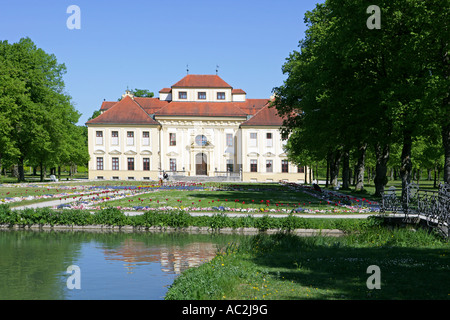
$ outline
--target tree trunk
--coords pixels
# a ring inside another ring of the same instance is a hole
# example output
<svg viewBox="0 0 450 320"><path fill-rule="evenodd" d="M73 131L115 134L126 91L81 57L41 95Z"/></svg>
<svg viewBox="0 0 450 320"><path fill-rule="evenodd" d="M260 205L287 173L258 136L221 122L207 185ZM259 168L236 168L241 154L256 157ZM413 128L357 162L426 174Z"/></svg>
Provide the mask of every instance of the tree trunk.
<svg viewBox="0 0 450 320"><path fill-rule="evenodd" d="M333 153L330 165L330 175L331 185L333 186L337 186L338 184L338 177L340 164L341 156L342 156L341 151L338 150Z"/></svg>
<svg viewBox="0 0 450 320"><path fill-rule="evenodd" d="M443 116L442 134L442 138L444 150L444 183L450 184L450 96L448 93L450 90L450 88L447 88L447 93L442 102ZM443 77L448 81L450 78L450 57L448 49L448 39L446 39L441 48L442 55L442 63Z"/></svg>
<svg viewBox="0 0 450 320"><path fill-rule="evenodd" d="M355 189L356 191L360 191L364 189L364 181L365 161L367 145L365 144L359 147L359 155L356 167L356 177L355 182L356 184Z"/></svg>
<svg viewBox="0 0 450 320"><path fill-rule="evenodd" d="M328 153L327 158L327 164L326 179L326 183L325 187L328 187L329 185L329 179L330 171L331 153Z"/></svg>
<svg viewBox="0 0 450 320"><path fill-rule="evenodd" d="M24 172L24 161L23 157L21 157L19 158L18 171L18 182L22 182L25 181Z"/></svg>
<svg viewBox="0 0 450 320"><path fill-rule="evenodd" d="M442 135L444 150L444 169L443 167L444 173L444 182L450 184L450 124L448 124L442 128Z"/></svg>
<svg viewBox="0 0 450 320"><path fill-rule="evenodd" d="M349 190L350 180L350 175L349 156L349 150L344 150L343 155L343 162L342 179L343 183L342 188L347 190L348 188Z"/></svg>
<svg viewBox="0 0 450 320"><path fill-rule="evenodd" d="M318 170L318 166L317 162L315 168L315 172L314 179L315 179L317 184L319 184L319 175Z"/></svg>
<svg viewBox="0 0 450 320"><path fill-rule="evenodd" d="M387 183L387 176L386 178L387 170L387 165L389 158L390 153L390 149L388 144L381 145L378 142L375 148L376 157L375 180L374 178L375 187L375 196L382 197L380 196L384 193L384 189Z"/></svg>
<svg viewBox="0 0 450 320"><path fill-rule="evenodd" d="M407 191L406 186L410 183L411 179L412 163L411 157L412 143L411 133L405 131L403 139L403 145L401 157L401 163L400 174L402 182L402 201L404 209L407 210Z"/></svg>
<svg viewBox="0 0 450 320"><path fill-rule="evenodd" d="M435 165L434 172L434 182L433 187L436 188L437 188L437 169Z"/></svg>
<svg viewBox="0 0 450 320"><path fill-rule="evenodd" d="M42 161L40 164L40 182L43 182L44 180L44 169Z"/></svg>

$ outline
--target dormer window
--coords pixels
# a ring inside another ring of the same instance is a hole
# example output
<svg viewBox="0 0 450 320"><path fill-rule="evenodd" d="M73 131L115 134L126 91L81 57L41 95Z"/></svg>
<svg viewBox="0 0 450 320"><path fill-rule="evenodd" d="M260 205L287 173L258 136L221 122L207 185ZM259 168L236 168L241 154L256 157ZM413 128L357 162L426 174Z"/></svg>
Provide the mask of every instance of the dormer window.
<svg viewBox="0 0 450 320"><path fill-rule="evenodd" d="M187 99L187 92L185 91L180 91L179 94L179 99Z"/></svg>
<svg viewBox="0 0 450 320"><path fill-rule="evenodd" d="M205 100L206 98L206 92L198 92L198 99L201 100Z"/></svg>
<svg viewBox="0 0 450 320"><path fill-rule="evenodd" d="M217 100L225 100L225 92L217 92Z"/></svg>

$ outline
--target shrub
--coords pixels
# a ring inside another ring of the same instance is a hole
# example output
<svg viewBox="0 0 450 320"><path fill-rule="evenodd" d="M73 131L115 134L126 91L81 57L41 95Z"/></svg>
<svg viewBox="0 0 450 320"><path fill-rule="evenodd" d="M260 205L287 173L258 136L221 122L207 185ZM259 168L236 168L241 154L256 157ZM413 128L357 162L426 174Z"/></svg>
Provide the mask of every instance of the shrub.
<svg viewBox="0 0 450 320"><path fill-rule="evenodd" d="M167 214L162 214L165 216L166 220L166 225L171 227L178 228L188 227L190 225L191 219L191 215L186 212L182 210L178 210L180 211L173 211Z"/></svg>
<svg viewBox="0 0 450 320"><path fill-rule="evenodd" d="M97 212L94 216L94 222L97 224L120 226L127 225L129 221L128 217L121 211L118 209L113 207L109 207Z"/></svg>
<svg viewBox="0 0 450 320"><path fill-rule="evenodd" d="M16 224L17 222L17 212L11 210L8 204L3 204L1 205L0 206L0 223L3 224Z"/></svg>
<svg viewBox="0 0 450 320"><path fill-rule="evenodd" d="M264 231L265 231L269 229L274 229L279 228L279 226L280 218L272 218L267 215L265 215L261 218L259 218L255 220L255 227L259 229L257 230Z"/></svg>
<svg viewBox="0 0 450 320"><path fill-rule="evenodd" d="M209 220L209 226L214 230L228 227L232 227L231 218L225 214L221 213L219 214L214 214Z"/></svg>

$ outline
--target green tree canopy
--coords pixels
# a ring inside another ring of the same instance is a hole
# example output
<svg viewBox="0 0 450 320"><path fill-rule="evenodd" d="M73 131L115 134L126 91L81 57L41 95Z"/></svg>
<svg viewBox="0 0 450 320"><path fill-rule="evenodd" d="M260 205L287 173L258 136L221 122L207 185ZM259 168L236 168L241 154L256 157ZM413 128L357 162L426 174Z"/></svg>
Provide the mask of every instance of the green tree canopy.
<svg viewBox="0 0 450 320"><path fill-rule="evenodd" d="M38 47L28 38L23 38L18 43L10 44L6 41L0 42L0 68L1 72L0 93L0 119L2 134L0 141L0 157L5 157L8 161L19 165L19 182L24 180L23 166L26 161L31 165L52 166L65 163L70 144L76 141L81 142L81 140L73 138L73 134L80 133L75 127L80 115L73 106L71 98L65 91L63 76L66 71L65 65L58 63L56 57L52 54L48 54ZM81 144L71 148L78 148L87 152Z"/></svg>

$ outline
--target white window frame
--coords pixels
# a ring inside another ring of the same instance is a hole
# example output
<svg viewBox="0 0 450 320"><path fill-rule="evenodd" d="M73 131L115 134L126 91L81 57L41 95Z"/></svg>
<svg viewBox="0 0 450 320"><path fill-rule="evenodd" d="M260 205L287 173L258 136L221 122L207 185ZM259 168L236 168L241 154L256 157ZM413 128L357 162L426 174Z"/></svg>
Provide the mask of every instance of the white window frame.
<svg viewBox="0 0 450 320"><path fill-rule="evenodd" d="M150 146L150 132L148 131L143 131L142 134L142 145L145 146ZM148 137L146 137L143 135L148 134Z"/></svg>
<svg viewBox="0 0 450 320"><path fill-rule="evenodd" d="M96 131L96 145L103 145L103 131Z"/></svg>
<svg viewBox="0 0 450 320"><path fill-rule="evenodd" d="M250 132L249 137L250 135L249 140L249 147L257 147L257 132Z"/></svg>
<svg viewBox="0 0 450 320"><path fill-rule="evenodd" d="M127 145L129 146L133 146L134 144L134 131L127 131Z"/></svg>
<svg viewBox="0 0 450 320"><path fill-rule="evenodd" d="M115 145L113 146L119 145L119 132L117 131L112 131L111 134L111 145ZM117 136L116 137L112 135L115 133L117 133Z"/></svg>

